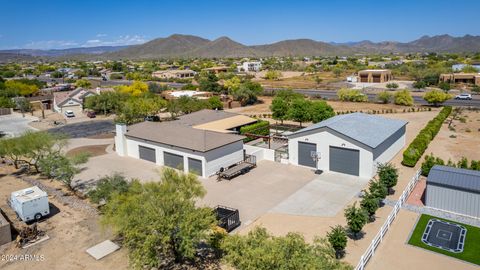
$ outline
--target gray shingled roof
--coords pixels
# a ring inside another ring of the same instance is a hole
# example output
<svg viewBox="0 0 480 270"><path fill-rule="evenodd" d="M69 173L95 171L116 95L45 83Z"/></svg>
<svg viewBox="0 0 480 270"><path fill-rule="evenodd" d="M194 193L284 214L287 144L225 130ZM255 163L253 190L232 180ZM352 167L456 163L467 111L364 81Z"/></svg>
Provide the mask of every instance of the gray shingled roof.
<svg viewBox="0 0 480 270"><path fill-rule="evenodd" d="M379 116L360 113L353 113L351 114L338 115L300 130L290 135L289 137L297 137L306 132L322 128L328 128L340 133L355 140L372 148L375 148L408 123L407 121L395 119L391 119Z"/></svg>
<svg viewBox="0 0 480 270"><path fill-rule="evenodd" d="M213 110L203 109L203 110L180 116L178 120L176 120L176 122L182 124L192 126L194 126L207 123L232 117L236 116L239 114L227 112L222 110Z"/></svg>
<svg viewBox="0 0 480 270"><path fill-rule="evenodd" d="M152 122L147 121L129 126L126 135L127 136L159 143L193 150L201 152L206 152L231 143L243 140L245 137L240 135L228 134L211 131L196 129L176 121L168 122Z"/></svg>
<svg viewBox="0 0 480 270"><path fill-rule="evenodd" d="M427 184L434 184L467 191L480 192L480 171L450 167L448 166L434 165L430 171L427 180Z"/></svg>

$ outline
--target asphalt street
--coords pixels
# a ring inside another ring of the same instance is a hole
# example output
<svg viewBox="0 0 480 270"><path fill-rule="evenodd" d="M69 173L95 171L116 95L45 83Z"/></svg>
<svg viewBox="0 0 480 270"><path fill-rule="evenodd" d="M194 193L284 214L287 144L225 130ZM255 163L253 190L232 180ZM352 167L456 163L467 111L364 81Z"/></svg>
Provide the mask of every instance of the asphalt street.
<svg viewBox="0 0 480 270"><path fill-rule="evenodd" d="M109 120L103 120L101 121L92 121L84 122L69 124L51 129L47 130L50 132L60 134L64 134L71 138L78 138L87 137L99 134L113 132L115 127L113 121Z"/></svg>

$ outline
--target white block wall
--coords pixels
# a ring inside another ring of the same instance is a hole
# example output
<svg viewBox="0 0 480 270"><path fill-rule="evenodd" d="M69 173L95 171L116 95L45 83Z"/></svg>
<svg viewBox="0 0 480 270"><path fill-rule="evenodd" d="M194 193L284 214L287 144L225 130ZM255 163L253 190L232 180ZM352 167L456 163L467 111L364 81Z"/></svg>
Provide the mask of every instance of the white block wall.
<svg viewBox="0 0 480 270"><path fill-rule="evenodd" d="M246 154L255 156L257 162L263 160L275 161L275 150L271 149L264 148L256 146L248 145L244 145L243 147L245 150Z"/></svg>

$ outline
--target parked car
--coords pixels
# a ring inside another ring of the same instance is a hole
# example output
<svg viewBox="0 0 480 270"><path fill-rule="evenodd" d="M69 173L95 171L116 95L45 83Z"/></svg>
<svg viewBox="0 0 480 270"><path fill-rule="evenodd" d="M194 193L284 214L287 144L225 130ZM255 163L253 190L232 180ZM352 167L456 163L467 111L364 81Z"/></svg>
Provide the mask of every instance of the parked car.
<svg viewBox="0 0 480 270"><path fill-rule="evenodd" d="M148 116L144 118L145 121L156 122L160 122L160 117L156 115L152 115L154 116Z"/></svg>
<svg viewBox="0 0 480 270"><path fill-rule="evenodd" d="M96 113L93 111L87 111L87 117L92 118L96 118Z"/></svg>
<svg viewBox="0 0 480 270"><path fill-rule="evenodd" d="M455 95L455 99L460 100L472 100L472 95L467 93L462 93L460 94L456 96Z"/></svg>
<svg viewBox="0 0 480 270"><path fill-rule="evenodd" d="M75 115L73 111L69 110L66 110L68 111L64 111L66 112L64 113L66 117L71 118L71 117L75 117Z"/></svg>

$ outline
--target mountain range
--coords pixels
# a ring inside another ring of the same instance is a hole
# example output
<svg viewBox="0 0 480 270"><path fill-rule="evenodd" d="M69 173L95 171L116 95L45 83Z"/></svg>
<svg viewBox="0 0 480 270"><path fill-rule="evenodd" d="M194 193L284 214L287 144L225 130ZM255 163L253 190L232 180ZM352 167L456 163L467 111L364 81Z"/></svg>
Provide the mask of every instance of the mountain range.
<svg viewBox="0 0 480 270"><path fill-rule="evenodd" d="M473 52L480 52L480 36L466 35L462 37L453 37L449 35L425 36L410 42L385 41L381 42L364 41L343 43L323 42L310 39L303 39L285 40L270 44L248 46L235 41L227 37L221 37L214 40L210 40L197 36L175 34L165 38L158 38L142 44L129 46L108 46L84 48L77 48L58 50L6 50L0 51L0 55L19 55L41 57L79 57L87 59L142 59L184 57L216 58L225 57L256 57L279 56L333 56L338 55L403 53L428 52L448 52L452 53Z"/></svg>

